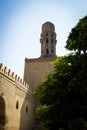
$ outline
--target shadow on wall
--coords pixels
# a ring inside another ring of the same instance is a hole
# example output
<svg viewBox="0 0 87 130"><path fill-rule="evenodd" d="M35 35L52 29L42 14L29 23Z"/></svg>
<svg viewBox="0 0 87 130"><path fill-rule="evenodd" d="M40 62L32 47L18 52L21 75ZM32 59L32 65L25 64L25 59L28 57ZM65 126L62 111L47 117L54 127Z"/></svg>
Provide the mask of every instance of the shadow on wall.
<svg viewBox="0 0 87 130"><path fill-rule="evenodd" d="M0 130L5 130L5 121L6 123L5 114L5 102L4 98L0 95Z"/></svg>
<svg viewBox="0 0 87 130"><path fill-rule="evenodd" d="M22 105L21 111L20 124L20 129L18 130L33 130L34 125L34 121L33 108L33 104L32 99L30 94L26 94L24 101Z"/></svg>

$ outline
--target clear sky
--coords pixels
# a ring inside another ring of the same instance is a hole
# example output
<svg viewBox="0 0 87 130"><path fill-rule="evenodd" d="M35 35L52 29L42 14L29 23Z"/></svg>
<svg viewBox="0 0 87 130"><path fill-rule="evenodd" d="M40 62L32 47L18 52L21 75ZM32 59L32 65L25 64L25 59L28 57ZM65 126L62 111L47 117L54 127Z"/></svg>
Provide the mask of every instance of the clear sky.
<svg viewBox="0 0 87 130"><path fill-rule="evenodd" d="M40 50L41 52L40 46L40 42L39 42L41 31L41 27L44 22L49 21L55 24L55 30L57 34L57 41L56 52L58 56L64 55L68 53L69 53L64 47L66 44L67 36L68 38L69 33L74 26L78 23L79 19L83 18L87 13L87 0L0 0L0 62L7 66L9 68L20 76L23 77L24 67L24 62L25 58L36 58L40 57Z"/></svg>

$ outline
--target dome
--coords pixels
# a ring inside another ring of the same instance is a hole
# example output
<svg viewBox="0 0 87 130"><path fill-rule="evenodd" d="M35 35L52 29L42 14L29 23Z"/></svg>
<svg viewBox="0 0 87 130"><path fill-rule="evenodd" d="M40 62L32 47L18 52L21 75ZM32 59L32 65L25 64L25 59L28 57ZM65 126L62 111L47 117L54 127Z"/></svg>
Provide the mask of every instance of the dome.
<svg viewBox="0 0 87 130"><path fill-rule="evenodd" d="M49 22L45 22L42 26L42 32L49 31L55 32L53 31L55 31L55 27L53 23Z"/></svg>

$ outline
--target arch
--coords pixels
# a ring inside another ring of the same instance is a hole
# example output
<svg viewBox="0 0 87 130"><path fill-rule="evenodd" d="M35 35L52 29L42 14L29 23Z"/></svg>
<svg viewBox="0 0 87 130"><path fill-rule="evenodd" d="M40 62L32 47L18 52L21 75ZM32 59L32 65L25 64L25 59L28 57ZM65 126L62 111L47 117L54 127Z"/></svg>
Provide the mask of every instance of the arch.
<svg viewBox="0 0 87 130"><path fill-rule="evenodd" d="M4 130L5 128L5 102L4 98L0 95L0 130Z"/></svg>
<svg viewBox="0 0 87 130"><path fill-rule="evenodd" d="M17 99L16 104L16 109L19 109L19 101Z"/></svg>
<svg viewBox="0 0 87 130"><path fill-rule="evenodd" d="M49 54L49 51L50 50L46 49L46 54Z"/></svg>
<svg viewBox="0 0 87 130"><path fill-rule="evenodd" d="M46 39L46 43L50 42L49 41L47 37Z"/></svg>

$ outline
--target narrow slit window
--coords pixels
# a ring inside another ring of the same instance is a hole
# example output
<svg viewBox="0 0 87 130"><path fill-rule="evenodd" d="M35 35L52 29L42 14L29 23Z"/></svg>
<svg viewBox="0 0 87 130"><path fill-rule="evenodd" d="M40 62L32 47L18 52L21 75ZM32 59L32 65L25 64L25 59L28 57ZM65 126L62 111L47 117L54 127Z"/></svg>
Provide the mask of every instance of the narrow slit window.
<svg viewBox="0 0 87 130"><path fill-rule="evenodd" d="M47 44L49 42L47 37L46 42Z"/></svg>
<svg viewBox="0 0 87 130"><path fill-rule="evenodd" d="M19 107L19 101L17 99L16 104L16 109L20 108Z"/></svg>
<svg viewBox="0 0 87 130"><path fill-rule="evenodd" d="M28 113L28 105L26 105L26 113Z"/></svg>

